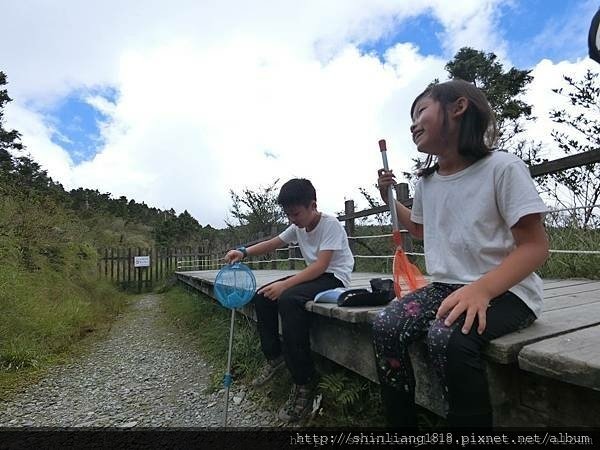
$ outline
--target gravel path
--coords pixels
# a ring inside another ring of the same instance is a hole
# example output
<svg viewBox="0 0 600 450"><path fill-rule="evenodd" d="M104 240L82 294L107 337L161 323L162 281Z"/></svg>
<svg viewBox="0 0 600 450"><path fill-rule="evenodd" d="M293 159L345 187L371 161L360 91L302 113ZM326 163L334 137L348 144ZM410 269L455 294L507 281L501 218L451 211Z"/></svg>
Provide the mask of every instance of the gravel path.
<svg viewBox="0 0 600 450"><path fill-rule="evenodd" d="M171 329L162 321L159 307L160 295L148 295L141 298L116 321L105 339L92 344L89 352L69 363L51 368L43 380L26 388L5 402L0 402L0 426L121 427L214 427L223 425L224 393L205 394L210 369L197 352L191 349L180 331ZM273 413L259 410L234 383L230 393L228 421L230 426L244 427L253 426L272 426L277 422Z"/></svg>

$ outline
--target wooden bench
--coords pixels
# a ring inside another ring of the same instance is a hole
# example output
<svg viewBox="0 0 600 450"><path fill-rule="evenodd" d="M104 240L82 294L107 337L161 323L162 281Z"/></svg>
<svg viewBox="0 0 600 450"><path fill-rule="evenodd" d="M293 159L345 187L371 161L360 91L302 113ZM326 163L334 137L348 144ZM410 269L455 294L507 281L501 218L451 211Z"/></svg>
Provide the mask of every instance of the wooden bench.
<svg viewBox="0 0 600 450"><path fill-rule="evenodd" d="M600 332L600 281L573 279L569 280L546 280L544 284L545 305L543 316L530 327L492 341L485 350L490 391L496 426L600 426ZM314 314L311 330L311 343L313 351L377 383L372 344L371 323L382 307L362 307L352 308L308 302L306 308ZM419 404L441 416L445 416L446 408L439 383L433 374L424 342L418 342L409 349L417 381L416 399ZM177 278L182 282L214 298L212 287L217 271L177 272ZM255 270L258 286L298 272L281 270ZM369 279L385 276L379 273L353 273L352 287L369 287ZM254 317L253 306L247 305L244 309L245 314Z"/></svg>

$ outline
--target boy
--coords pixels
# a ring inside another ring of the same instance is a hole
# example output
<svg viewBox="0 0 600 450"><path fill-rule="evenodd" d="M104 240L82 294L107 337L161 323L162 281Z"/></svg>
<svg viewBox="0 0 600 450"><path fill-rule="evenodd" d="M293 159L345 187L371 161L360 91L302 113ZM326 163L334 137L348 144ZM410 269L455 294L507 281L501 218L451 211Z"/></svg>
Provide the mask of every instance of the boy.
<svg viewBox="0 0 600 450"><path fill-rule="evenodd" d="M305 269L294 275L274 282L259 288L253 299L257 316L257 323L262 350L267 360L258 377L252 383L253 387L263 385L285 364L291 373L294 383L289 397L278 413L280 420L287 422L295 422L306 416L312 406L312 399L316 385L316 374L311 355L309 333L310 316L304 305L318 293L330 289L349 285L354 259L349 247L345 230L335 217L321 213L317 209L315 188L308 179L291 179L282 186L277 200L292 224L278 236L247 248L242 247L228 252L225 256L227 263L239 261L247 256L254 256L270 252L292 242L297 242L307 265ZM279 339L278 325L278 312L281 317L283 349Z"/></svg>

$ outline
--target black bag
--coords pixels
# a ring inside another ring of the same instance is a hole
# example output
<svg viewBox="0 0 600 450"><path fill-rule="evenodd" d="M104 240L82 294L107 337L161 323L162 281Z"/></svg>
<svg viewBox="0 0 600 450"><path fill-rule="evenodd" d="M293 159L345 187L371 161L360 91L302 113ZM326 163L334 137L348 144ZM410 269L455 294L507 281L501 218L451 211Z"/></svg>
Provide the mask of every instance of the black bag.
<svg viewBox="0 0 600 450"><path fill-rule="evenodd" d="M393 284L393 280L387 279L376 278L370 280L371 290L365 289L351 289L344 292L338 297L338 306L358 307L361 306L380 306L385 305L395 298L395 294Z"/></svg>

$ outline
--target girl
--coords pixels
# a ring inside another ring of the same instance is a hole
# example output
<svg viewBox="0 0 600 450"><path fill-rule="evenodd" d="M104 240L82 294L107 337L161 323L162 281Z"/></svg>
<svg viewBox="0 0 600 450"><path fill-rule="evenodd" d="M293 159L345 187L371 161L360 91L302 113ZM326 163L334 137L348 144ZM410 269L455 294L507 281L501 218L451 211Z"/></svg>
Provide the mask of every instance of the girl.
<svg viewBox="0 0 600 450"><path fill-rule="evenodd" d="M535 188L526 165L515 155L491 150L497 132L493 113L483 93L473 85L461 80L453 80L429 87L416 98L411 107L411 133L418 150L428 155L425 168L420 171L411 210L396 202L398 218L411 235L424 241L426 267L432 283L389 304L373 323L375 355L387 420L391 426L416 426L414 395L415 381L407 349L412 342L426 336L431 359L440 378L449 406L447 421L453 427L492 427L491 407L481 350L490 340L530 325L542 311L542 282L534 272L548 257L548 242L542 219L546 208ZM393 173L380 169L378 183L383 200L387 202L388 185L395 183Z"/></svg>

